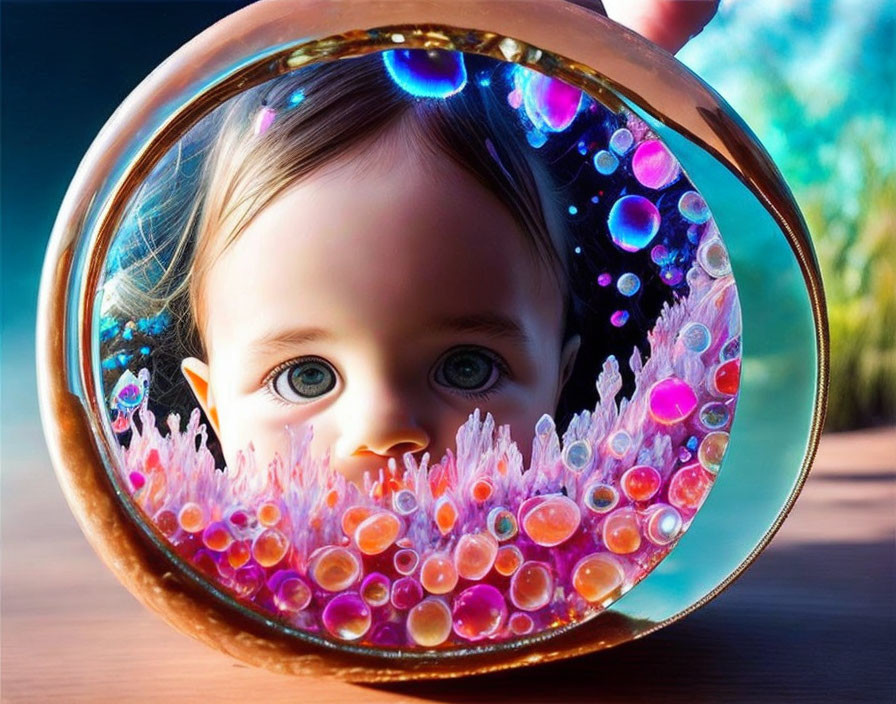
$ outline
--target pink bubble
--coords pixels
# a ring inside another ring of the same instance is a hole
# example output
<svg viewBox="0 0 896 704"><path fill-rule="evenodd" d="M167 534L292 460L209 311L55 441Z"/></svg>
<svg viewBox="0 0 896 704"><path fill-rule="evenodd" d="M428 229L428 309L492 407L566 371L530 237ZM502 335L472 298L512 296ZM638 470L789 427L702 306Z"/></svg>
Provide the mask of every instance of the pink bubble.
<svg viewBox="0 0 896 704"><path fill-rule="evenodd" d="M478 584L461 592L455 600L453 607L453 627L456 634L465 639L472 641L480 640L497 634L503 626L507 616L507 605L501 592L496 588L488 584Z"/></svg>
<svg viewBox="0 0 896 704"><path fill-rule="evenodd" d="M562 81L531 70L524 86L523 97L527 112L533 123L540 126L542 123L551 130L558 132L565 130L572 122L578 113L582 97L581 90Z"/></svg>
<svg viewBox="0 0 896 704"><path fill-rule="evenodd" d="M637 180L644 186L654 189L661 189L673 182L680 175L680 168L676 160L663 143L657 140L648 140L638 146L632 158L632 170Z"/></svg>
<svg viewBox="0 0 896 704"><path fill-rule="evenodd" d="M677 423L685 419L693 412L697 405L697 397L691 387L685 382L675 377L670 377L655 383L651 388L649 394L649 413L657 423L669 425Z"/></svg>

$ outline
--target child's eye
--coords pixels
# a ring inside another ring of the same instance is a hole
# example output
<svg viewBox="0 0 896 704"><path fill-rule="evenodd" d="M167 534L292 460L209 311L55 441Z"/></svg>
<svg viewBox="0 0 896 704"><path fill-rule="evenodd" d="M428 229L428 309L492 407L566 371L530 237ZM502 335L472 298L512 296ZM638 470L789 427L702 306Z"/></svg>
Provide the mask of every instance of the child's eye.
<svg viewBox="0 0 896 704"><path fill-rule="evenodd" d="M466 395L477 398L486 396L501 386L504 375L508 373L506 365L500 357L482 348L466 348L450 352L437 367L434 380L439 384L460 391Z"/></svg>
<svg viewBox="0 0 896 704"><path fill-rule="evenodd" d="M274 392L285 400L294 403L304 403L323 395L333 389L336 383L336 374L329 364L319 359L310 359L291 363L279 370L275 370L271 385Z"/></svg>

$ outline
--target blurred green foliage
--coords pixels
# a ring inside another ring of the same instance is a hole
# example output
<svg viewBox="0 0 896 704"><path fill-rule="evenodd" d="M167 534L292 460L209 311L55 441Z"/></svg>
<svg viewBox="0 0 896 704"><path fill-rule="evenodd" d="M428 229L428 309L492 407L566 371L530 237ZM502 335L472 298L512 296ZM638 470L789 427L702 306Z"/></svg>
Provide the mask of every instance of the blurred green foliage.
<svg viewBox="0 0 896 704"><path fill-rule="evenodd" d="M680 53L678 57L716 88L752 127L781 169L803 211L816 248L826 291L831 338L831 377L827 429L838 430L896 422L896 98L896 4L890 0L785 0L773 3L727 1L707 29Z"/></svg>

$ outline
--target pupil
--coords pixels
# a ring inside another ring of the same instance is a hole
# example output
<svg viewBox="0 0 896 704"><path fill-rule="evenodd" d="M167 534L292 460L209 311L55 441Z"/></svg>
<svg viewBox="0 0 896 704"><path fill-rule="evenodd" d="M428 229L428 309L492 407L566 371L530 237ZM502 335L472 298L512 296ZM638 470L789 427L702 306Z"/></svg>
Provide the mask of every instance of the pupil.
<svg viewBox="0 0 896 704"><path fill-rule="evenodd" d="M447 367L446 374L450 383L461 388L471 389L479 387L487 381L491 373L490 363L480 355L465 353L455 356Z"/></svg>

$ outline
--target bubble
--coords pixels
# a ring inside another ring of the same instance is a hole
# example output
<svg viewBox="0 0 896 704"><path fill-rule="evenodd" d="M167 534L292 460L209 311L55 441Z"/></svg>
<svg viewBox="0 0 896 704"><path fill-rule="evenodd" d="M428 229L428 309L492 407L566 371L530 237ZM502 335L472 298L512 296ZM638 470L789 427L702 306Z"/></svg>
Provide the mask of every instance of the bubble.
<svg viewBox="0 0 896 704"><path fill-rule="evenodd" d="M423 590L420 582L412 577L401 577L392 584L390 600L393 606L400 610L406 610L411 608L420 602L423 597Z"/></svg>
<svg viewBox="0 0 896 704"><path fill-rule="evenodd" d="M486 575L494 563L498 548L497 540L490 534L486 532L474 534L466 534L462 536L455 547L454 562L458 575L468 580L478 580Z"/></svg>
<svg viewBox="0 0 896 704"><path fill-rule="evenodd" d="M382 511L368 517L359 524L354 534L354 540L358 548L363 554L370 555L380 554L390 547L398 537L401 530L401 522L393 513L386 511Z"/></svg>
<svg viewBox="0 0 896 704"><path fill-rule="evenodd" d="M418 507L418 503L416 497L413 492L407 489L403 489L394 493L392 499L393 508L399 515L409 515L415 512Z"/></svg>
<svg viewBox="0 0 896 704"><path fill-rule="evenodd" d="M635 195L627 195L618 199L611 208L607 221L610 235L614 243L623 250L630 252L636 252L646 247L658 232L661 218L658 210L652 202L643 196Z"/></svg>
<svg viewBox="0 0 896 704"><path fill-rule="evenodd" d="M194 502L185 502L178 513L178 522L181 528L190 533L198 533L205 527L206 521L205 513L201 506Z"/></svg>
<svg viewBox="0 0 896 704"><path fill-rule="evenodd" d="M280 611L291 613L295 613L303 610L311 603L312 595L312 591L309 586L299 575L295 575L282 580L274 590L274 603Z"/></svg>
<svg viewBox="0 0 896 704"><path fill-rule="evenodd" d="M453 630L460 637L470 641L478 641L498 634L507 617L507 605L500 591L492 585L486 584L477 584L465 590L458 595L453 604Z"/></svg>
<svg viewBox="0 0 896 704"><path fill-rule="evenodd" d="M715 389L720 393L727 395L735 395L739 389L740 375L740 359L733 359L722 363L716 368L713 378Z"/></svg>
<svg viewBox="0 0 896 704"><path fill-rule="evenodd" d="M610 453L617 458L621 458L630 450L632 443L632 439L630 434L624 430L617 430L609 437L608 442Z"/></svg>
<svg viewBox="0 0 896 704"><path fill-rule="evenodd" d="M513 634L519 636L526 635L532 632L534 628L534 623L532 617L523 612L515 612L508 618L508 625Z"/></svg>
<svg viewBox="0 0 896 704"><path fill-rule="evenodd" d="M530 561L522 564L511 579L510 590L510 600L518 608L524 611L536 611L549 603L553 595L554 583L550 568L546 563Z"/></svg>
<svg viewBox="0 0 896 704"><path fill-rule="evenodd" d="M260 524L264 526L271 527L276 525L281 520L281 510L277 503L272 501L267 501L260 504L256 512Z"/></svg>
<svg viewBox="0 0 896 704"><path fill-rule="evenodd" d="M398 573L404 575L410 575L415 571L419 561L419 555L415 550L407 548L396 551L393 557L393 565Z"/></svg>
<svg viewBox="0 0 896 704"><path fill-rule="evenodd" d="M412 608L408 614L407 623L408 634L414 642L423 647L435 647L446 641L451 634L452 624L452 617L450 609L441 599L434 597L428 597Z"/></svg>
<svg viewBox="0 0 896 704"><path fill-rule="evenodd" d="M610 485L599 482L590 485L585 489L584 498L585 503L589 510L598 514L604 514L615 508L619 500L619 495L616 489Z"/></svg>
<svg viewBox="0 0 896 704"><path fill-rule="evenodd" d="M679 333L679 338L686 349L692 352L699 354L708 349L712 341L712 336L707 326L697 322L690 322L685 325Z"/></svg>
<svg viewBox="0 0 896 704"><path fill-rule="evenodd" d="M663 143L657 140L646 140L637 147L632 158L632 171L636 179L646 187L654 189L664 188L677 179L680 173L679 164Z"/></svg>
<svg viewBox="0 0 896 704"><path fill-rule="evenodd" d="M229 508L225 515L225 520L232 534L238 539L248 538L254 535L258 524L256 516L254 512L250 512L240 505Z"/></svg>
<svg viewBox="0 0 896 704"><path fill-rule="evenodd" d="M518 531L518 527L516 518L512 512L503 507L498 506L491 509L487 518L487 524L489 532L499 541L505 541L514 537Z"/></svg>
<svg viewBox="0 0 896 704"><path fill-rule="evenodd" d="M289 548L289 540L283 533L276 529L272 528L268 528L258 535L253 542L252 547L252 553L256 562L263 567L270 567L281 561L285 556Z"/></svg>
<svg viewBox="0 0 896 704"><path fill-rule="evenodd" d="M613 326L618 328L624 326L628 320L630 316L628 311L622 310L616 310L610 317L610 321Z"/></svg>
<svg viewBox="0 0 896 704"><path fill-rule="evenodd" d="M668 545L680 535L683 524L682 517L674 507L666 504L657 504L649 509L645 533L649 541L657 545Z"/></svg>
<svg viewBox="0 0 896 704"><path fill-rule="evenodd" d="M710 217L710 212L702 196L695 191L688 191L681 196L678 203L678 207L679 211L684 218L690 222L697 224L704 224Z"/></svg>
<svg viewBox="0 0 896 704"><path fill-rule="evenodd" d="M345 590L357 580L360 575L361 567L359 560L353 553L341 546L329 546L324 548L312 558L309 573L313 580L323 589L334 592Z"/></svg>
<svg viewBox="0 0 896 704"><path fill-rule="evenodd" d="M553 547L566 541L575 533L581 523L581 513L577 504L566 496L556 495L540 501L523 516L521 522L524 532L538 545L545 547Z"/></svg>
<svg viewBox="0 0 896 704"><path fill-rule="evenodd" d="M462 90L467 83L467 74L461 52L437 49L396 49L382 52L384 64L391 79L401 88L412 95L422 97L445 98Z"/></svg>
<svg viewBox="0 0 896 704"><path fill-rule="evenodd" d="M660 272L660 278L667 286L676 286L682 282L684 278L684 274L680 268L672 266L663 267Z"/></svg>
<svg viewBox="0 0 896 704"><path fill-rule="evenodd" d="M520 79L524 107L527 115L534 125L540 129L560 132L568 128L579 112L583 95L581 90L563 81L534 70L523 70L516 74Z"/></svg>
<svg viewBox="0 0 896 704"><path fill-rule="evenodd" d="M202 533L202 541L206 547L217 552L221 552L227 549L234 540L223 521L216 521L209 524Z"/></svg>
<svg viewBox="0 0 896 704"><path fill-rule="evenodd" d="M592 452L590 444L582 440L578 440L570 444L564 448L562 460L565 466L570 470L578 473L584 471L590 464L592 457Z"/></svg>
<svg viewBox="0 0 896 704"><path fill-rule="evenodd" d="M704 499L710 487L712 477L708 475L699 463L694 463L686 466L677 471L672 477L668 491L670 503L680 510L697 510Z"/></svg>
<svg viewBox="0 0 896 704"><path fill-rule="evenodd" d="M603 541L608 550L617 554L628 554L637 550L641 544L641 537L637 520L634 511L627 508L620 508L609 514L603 521L602 532Z"/></svg>
<svg viewBox="0 0 896 704"><path fill-rule="evenodd" d="M630 297L636 294L639 290L641 286L640 278L633 273L628 272L621 275L617 281L617 288L620 293L626 297Z"/></svg>
<svg viewBox="0 0 896 704"><path fill-rule="evenodd" d="M375 572L366 576L361 584L360 594L363 600L370 605L376 607L382 606L388 603L390 595L391 583L388 577L380 573Z"/></svg>
<svg viewBox="0 0 896 704"><path fill-rule="evenodd" d="M608 287L612 282L612 276L606 272L599 275L597 279L598 284L602 287Z"/></svg>
<svg viewBox="0 0 896 704"><path fill-rule="evenodd" d="M537 129L531 129L526 134L527 141L533 148L537 149L543 146L547 140L547 136L541 131Z"/></svg>
<svg viewBox="0 0 896 704"><path fill-rule="evenodd" d="M454 528L458 515L458 511L456 506L452 499L448 496L442 496L437 501L435 507L435 517L436 523L442 535L447 535Z"/></svg>
<svg viewBox="0 0 896 704"><path fill-rule="evenodd" d="M344 534L350 537L353 536L358 526L373 513L373 509L366 506L350 506L343 512L341 520L341 526Z"/></svg>
<svg viewBox="0 0 896 704"><path fill-rule="evenodd" d="M738 358L740 357L741 351L740 339L738 336L727 341L722 348L719 355L720 361L727 361Z"/></svg>
<svg viewBox="0 0 896 704"><path fill-rule="evenodd" d="M697 398L692 388L685 382L675 377L669 377L654 383L649 392L649 413L656 422L666 425L676 424L687 418L695 410L697 403Z"/></svg>
<svg viewBox="0 0 896 704"><path fill-rule="evenodd" d="M600 553L594 553L579 560L572 572L572 581L574 589L587 601L593 603L604 603L611 599L617 598L624 583L625 575L623 568L618 559L611 555Z"/></svg>
<svg viewBox="0 0 896 704"><path fill-rule="evenodd" d="M732 273L727 251L721 241L718 237L713 237L701 243L697 251L697 259L702 268L712 277L718 278Z"/></svg>
<svg viewBox="0 0 896 704"><path fill-rule="evenodd" d="M625 154L631 147L634 141L634 138L631 132L626 128L619 128L610 136L609 144L610 148L619 155Z"/></svg>
<svg viewBox="0 0 896 704"><path fill-rule="evenodd" d="M656 468L646 465L638 465L629 469L622 475L621 484L623 490L627 497L634 501L646 501L653 497L659 489L662 481L661 475Z"/></svg>
<svg viewBox="0 0 896 704"><path fill-rule="evenodd" d="M355 593L345 593L336 596L327 604L323 611L321 619L325 628L333 635L344 640L356 640L360 638L369 630L372 620L370 607Z"/></svg>
<svg viewBox="0 0 896 704"><path fill-rule="evenodd" d="M239 597L246 599L251 597L257 593L264 584L264 570L259 566L255 564L250 564L236 570L231 583L234 590Z"/></svg>
<svg viewBox="0 0 896 704"><path fill-rule="evenodd" d="M499 548L495 561L495 570L500 574L504 576L510 576L519 568L523 561L523 555L519 548L514 545L507 545Z"/></svg>
<svg viewBox="0 0 896 704"><path fill-rule="evenodd" d="M603 175L610 175L617 169L619 162L618 157L610 151L602 150L596 152L593 158L593 164L596 171Z"/></svg>
<svg viewBox="0 0 896 704"><path fill-rule="evenodd" d="M433 594L447 594L454 589L458 581L458 573L451 558L445 554L435 553L427 557L422 564L420 577L422 586L429 592Z"/></svg>
<svg viewBox="0 0 896 704"><path fill-rule="evenodd" d="M570 205L568 208L568 213L571 215L576 215L578 212L578 208L574 205Z"/></svg>
<svg viewBox="0 0 896 704"><path fill-rule="evenodd" d="M675 254L669 250L664 244L657 244L651 250L651 258L652 262L660 267L673 262L675 257Z"/></svg>
<svg viewBox="0 0 896 704"><path fill-rule="evenodd" d="M494 491L494 486L491 480L486 476L475 481L471 488L471 495L473 500L477 503L482 503L488 500L492 495Z"/></svg>
<svg viewBox="0 0 896 704"><path fill-rule="evenodd" d="M698 451L698 459L701 465L709 472L716 474L719 470L723 458L729 442L729 433L722 431L714 431L706 435L701 442Z"/></svg>
<svg viewBox="0 0 896 704"><path fill-rule="evenodd" d="M730 418L730 413L724 403L718 402L709 402L702 407L699 414L700 420L704 427L710 430L716 430L726 426Z"/></svg>
<svg viewBox="0 0 896 704"><path fill-rule="evenodd" d="M234 541L227 550L227 559L232 568L237 569L241 567L247 563L251 556L251 551L249 543L245 541Z"/></svg>

